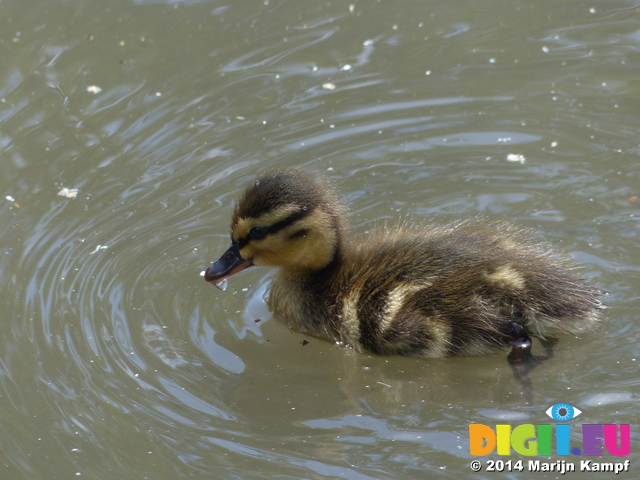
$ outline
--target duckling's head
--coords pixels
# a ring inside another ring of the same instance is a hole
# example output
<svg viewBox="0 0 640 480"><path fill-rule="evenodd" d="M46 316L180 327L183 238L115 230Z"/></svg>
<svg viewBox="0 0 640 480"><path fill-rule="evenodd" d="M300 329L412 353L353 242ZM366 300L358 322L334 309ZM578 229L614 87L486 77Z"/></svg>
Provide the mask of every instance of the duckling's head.
<svg viewBox="0 0 640 480"><path fill-rule="evenodd" d="M250 266L279 266L291 272L317 271L329 265L338 254L343 222L343 211L332 188L325 182L309 174L294 169L260 176L245 192L235 207L231 227L231 245L221 258L210 266L205 273L205 280L216 283Z"/></svg>

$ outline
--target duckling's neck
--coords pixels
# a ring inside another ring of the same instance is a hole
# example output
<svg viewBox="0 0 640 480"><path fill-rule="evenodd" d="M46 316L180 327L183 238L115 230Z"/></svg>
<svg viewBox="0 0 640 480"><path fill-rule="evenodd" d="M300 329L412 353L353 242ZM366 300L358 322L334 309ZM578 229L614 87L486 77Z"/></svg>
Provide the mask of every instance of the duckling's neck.
<svg viewBox="0 0 640 480"><path fill-rule="evenodd" d="M278 276L294 279L298 283L303 284L308 281L314 284L320 284L331 277L336 270L339 269L339 265L342 264L344 253L340 244L341 238L331 251L326 250L322 256L318 254L314 255L315 263L308 262L305 267L299 265L293 265L281 266L279 270Z"/></svg>
<svg viewBox="0 0 640 480"><path fill-rule="evenodd" d="M341 249L336 249L333 257L329 263L320 269L296 269L281 267L273 280L268 303L271 310L279 321L293 330L323 338L338 338L339 334L335 320L338 314L335 310L338 306L332 301L325 301L334 297L329 293L333 290L337 272L342 264L342 253Z"/></svg>

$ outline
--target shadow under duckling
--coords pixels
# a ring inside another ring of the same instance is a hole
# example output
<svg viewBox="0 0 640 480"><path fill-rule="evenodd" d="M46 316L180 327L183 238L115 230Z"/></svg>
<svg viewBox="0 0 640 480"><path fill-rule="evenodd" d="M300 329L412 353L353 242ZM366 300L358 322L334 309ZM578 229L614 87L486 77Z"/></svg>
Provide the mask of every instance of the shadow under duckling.
<svg viewBox="0 0 640 480"><path fill-rule="evenodd" d="M383 228L365 235L355 236L345 228L345 212L331 186L323 179L296 169L262 175L247 189L234 209L231 227L232 246L205 271L205 280L216 284L252 265L280 267L271 287L269 306L279 320L295 330L349 345L362 352L433 357L477 355L508 344L511 348L509 359L517 379L523 380L529 370L544 358L532 356L530 335L547 340L556 329L575 333L590 329L597 323L602 304L598 298L604 292L571 273L577 267L567 258L536 238L532 231L507 222L476 219L461 221L446 226L401 224Z"/></svg>

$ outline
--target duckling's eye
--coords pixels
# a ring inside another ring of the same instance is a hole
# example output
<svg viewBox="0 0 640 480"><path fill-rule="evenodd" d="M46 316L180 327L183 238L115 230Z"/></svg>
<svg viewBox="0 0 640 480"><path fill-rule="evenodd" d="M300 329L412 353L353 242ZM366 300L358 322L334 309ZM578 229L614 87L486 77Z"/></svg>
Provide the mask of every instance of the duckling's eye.
<svg viewBox="0 0 640 480"><path fill-rule="evenodd" d="M260 227L254 227L250 229L249 234L248 234L251 239L260 240L265 238L268 232L266 228Z"/></svg>

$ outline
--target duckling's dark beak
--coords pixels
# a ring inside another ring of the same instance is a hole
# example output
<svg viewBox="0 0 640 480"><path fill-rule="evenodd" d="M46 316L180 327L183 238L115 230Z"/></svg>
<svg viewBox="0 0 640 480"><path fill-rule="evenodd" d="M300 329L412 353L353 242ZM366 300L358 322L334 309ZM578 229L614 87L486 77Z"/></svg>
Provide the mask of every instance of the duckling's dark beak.
<svg viewBox="0 0 640 480"><path fill-rule="evenodd" d="M234 242L225 253L215 262L207 268L204 277L207 282L216 284L221 282L225 279L253 265L251 261L244 259L240 254L238 245Z"/></svg>

